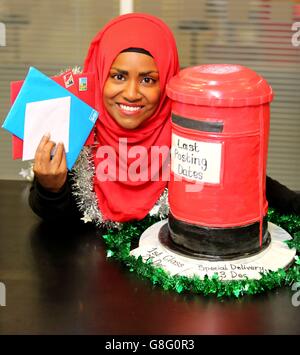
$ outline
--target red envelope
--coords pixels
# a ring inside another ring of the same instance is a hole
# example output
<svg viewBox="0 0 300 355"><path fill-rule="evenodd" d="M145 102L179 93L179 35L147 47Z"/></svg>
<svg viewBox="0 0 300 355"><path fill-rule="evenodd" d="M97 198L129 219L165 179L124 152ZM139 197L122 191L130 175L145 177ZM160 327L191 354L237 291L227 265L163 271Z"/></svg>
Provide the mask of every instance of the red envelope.
<svg viewBox="0 0 300 355"><path fill-rule="evenodd" d="M13 159L22 159L23 147L23 140L14 135L12 135L12 151ZM16 98L22 86L23 82L24 81L18 81L16 82L11 82L10 101L11 105L12 105Z"/></svg>
<svg viewBox="0 0 300 355"><path fill-rule="evenodd" d="M52 77L53 80L81 99L83 101L89 105L94 108L95 102L95 86L94 75L93 73L73 74L69 71L59 76ZM22 159L23 151L23 140L12 134L12 153L13 159ZM22 86L24 81L16 81L11 83L11 93L10 97L11 105L13 104ZM85 143L86 146L94 143L94 131L92 130L90 134Z"/></svg>

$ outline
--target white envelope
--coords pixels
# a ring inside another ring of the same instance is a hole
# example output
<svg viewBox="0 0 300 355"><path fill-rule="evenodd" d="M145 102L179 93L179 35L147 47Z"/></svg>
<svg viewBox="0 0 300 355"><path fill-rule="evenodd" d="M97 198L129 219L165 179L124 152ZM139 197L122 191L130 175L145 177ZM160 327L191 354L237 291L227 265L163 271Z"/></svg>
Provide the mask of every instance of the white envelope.
<svg viewBox="0 0 300 355"><path fill-rule="evenodd" d="M70 111L71 97L69 96L64 97L28 103L26 105L24 127L24 131L23 160L30 160L34 158L37 148L42 138L45 134L50 133L50 140L56 143L63 142L66 154L69 150L69 137L70 115Z"/></svg>

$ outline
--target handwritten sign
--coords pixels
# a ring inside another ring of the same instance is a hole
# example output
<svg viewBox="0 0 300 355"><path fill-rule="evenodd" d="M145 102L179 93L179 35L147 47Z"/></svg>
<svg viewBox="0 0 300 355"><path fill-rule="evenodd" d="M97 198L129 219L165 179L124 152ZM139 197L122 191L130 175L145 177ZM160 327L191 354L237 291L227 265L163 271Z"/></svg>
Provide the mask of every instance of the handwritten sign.
<svg viewBox="0 0 300 355"><path fill-rule="evenodd" d="M131 255L137 256L141 255L144 261L151 259L153 264L154 265L165 269L173 275L178 274L182 275L183 272L191 267L190 263L180 259L176 255L169 253L165 250L157 246L147 246L143 247L132 250Z"/></svg>
<svg viewBox="0 0 300 355"><path fill-rule="evenodd" d="M190 180L216 184L220 183L221 160L222 156L222 143L216 143L197 141L181 137L173 133L172 138L171 165L172 172L177 175Z"/></svg>
<svg viewBox="0 0 300 355"><path fill-rule="evenodd" d="M269 271L262 266L256 265L249 265L241 263L235 264L228 262L222 262L215 266L202 264L198 264L198 269L200 273L204 273L210 276L217 272L220 280L226 280L243 279L247 277L252 278L260 278L259 274Z"/></svg>
<svg viewBox="0 0 300 355"><path fill-rule="evenodd" d="M169 272L172 276L176 275L187 276L191 277L197 275L201 280L207 275L210 277L217 273L220 280L236 280L248 278L257 279L261 277L260 273L264 273L270 270L258 264L227 261L217 262L206 260L198 260L181 256L171 252L164 248L158 245L146 245L146 246L135 249L130 254L136 256L140 255L145 262L151 258L153 265L160 267Z"/></svg>

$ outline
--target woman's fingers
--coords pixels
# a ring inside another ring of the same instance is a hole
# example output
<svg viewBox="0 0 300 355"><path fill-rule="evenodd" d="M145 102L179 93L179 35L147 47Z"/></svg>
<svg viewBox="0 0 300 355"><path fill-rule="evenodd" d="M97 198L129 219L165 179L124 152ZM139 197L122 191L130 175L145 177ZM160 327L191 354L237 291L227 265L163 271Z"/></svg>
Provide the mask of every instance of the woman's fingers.
<svg viewBox="0 0 300 355"><path fill-rule="evenodd" d="M52 141L48 140L51 138L48 136L44 136L41 140L36 152L35 157L35 165L34 169L37 173L46 174L50 174L55 175L61 173L65 173L67 170L65 152L63 143L58 143L55 152L51 160L51 154L56 144Z"/></svg>
<svg viewBox="0 0 300 355"><path fill-rule="evenodd" d="M58 143L56 149L55 153L51 160L51 152L55 146L54 142L50 141L50 135L45 135L41 140L37 149L35 156L35 160L33 169L37 179L42 186L50 191L56 192L60 190L63 186L67 178L67 172L66 157L64 149L63 143Z"/></svg>
<svg viewBox="0 0 300 355"><path fill-rule="evenodd" d="M46 133L41 139L41 140L39 144L38 149L43 147L43 145L47 143L50 139L50 133Z"/></svg>
<svg viewBox="0 0 300 355"><path fill-rule="evenodd" d="M50 134L45 134L42 138L37 148L36 153L35 155L40 154L43 150L44 146L47 144L50 139Z"/></svg>
<svg viewBox="0 0 300 355"><path fill-rule="evenodd" d="M51 141L50 140L50 135L45 135L41 140L38 146L35 156L35 160L37 163L41 163L44 164L49 163L49 162L51 158L51 152L55 145L55 143Z"/></svg>
<svg viewBox="0 0 300 355"><path fill-rule="evenodd" d="M62 146L63 146L62 158L61 160L59 169L62 171L63 171L67 172L67 168L66 155L63 144Z"/></svg>
<svg viewBox="0 0 300 355"><path fill-rule="evenodd" d="M63 143L58 143L56 149L56 151L51 161L51 165L57 168L61 165L61 162L63 158L64 152L64 147Z"/></svg>

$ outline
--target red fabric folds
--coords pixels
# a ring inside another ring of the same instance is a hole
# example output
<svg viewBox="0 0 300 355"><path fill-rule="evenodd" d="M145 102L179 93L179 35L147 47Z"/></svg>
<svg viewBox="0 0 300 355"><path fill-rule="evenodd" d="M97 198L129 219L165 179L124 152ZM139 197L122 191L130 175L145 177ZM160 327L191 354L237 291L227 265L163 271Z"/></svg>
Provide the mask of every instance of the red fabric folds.
<svg viewBox="0 0 300 355"><path fill-rule="evenodd" d="M119 139L127 139L127 146L128 150L136 145L143 146L149 155L146 157L149 175L147 181L133 181L129 178L123 181L117 177L116 181L99 181L96 174L94 182L94 189L98 198L99 207L105 219L121 222L132 220L141 219L147 215L163 191L167 182L161 179L162 161L158 165L156 173L160 175L159 181L151 181L150 172L150 166L151 162L150 153L152 146L170 146L171 134L171 103L166 94L165 87L170 78L179 71L178 55L174 37L168 26L159 19L150 15L135 13L120 16L108 23L96 36L90 46L84 65L84 72L94 72L96 76L96 102L95 107L100 113L96 126L96 139L99 147L104 146L110 146L114 150L117 160L117 172L119 158L121 154L119 147ZM127 130L121 127L117 123L108 113L104 107L102 96L104 84L108 76L111 65L119 53L123 50L131 47L144 49L151 53L155 61L159 71L161 95L158 107L153 116L149 118L139 127L133 130ZM135 159L128 158L124 166L128 168ZM94 157L96 172L98 164L104 160Z"/></svg>

